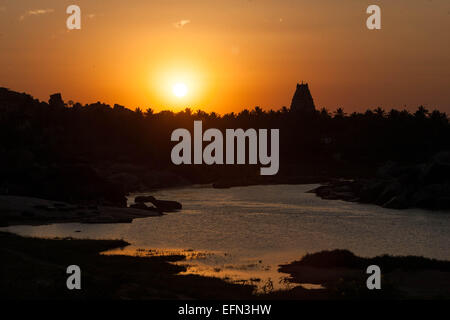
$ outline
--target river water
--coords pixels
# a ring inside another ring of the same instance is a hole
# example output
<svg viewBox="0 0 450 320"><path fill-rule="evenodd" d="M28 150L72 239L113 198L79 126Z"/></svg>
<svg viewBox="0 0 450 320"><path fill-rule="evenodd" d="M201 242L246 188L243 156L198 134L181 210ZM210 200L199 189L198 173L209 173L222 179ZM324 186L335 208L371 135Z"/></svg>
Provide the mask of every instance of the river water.
<svg viewBox="0 0 450 320"><path fill-rule="evenodd" d="M183 204L183 210L162 216L135 220L130 224L57 224L42 226L15 226L2 229L22 235L44 237L67 237L97 239L124 239L133 245L108 253L139 255L143 256L178 253L185 254L188 258L180 264L189 265L188 273L193 273L226 278L232 281L243 280L256 284L260 289L268 285L278 289L288 286L285 280L286 274L277 273L278 265L300 259L304 254L329 249L348 249L361 256L370 257L381 254L404 255L418 255L433 258L450 260L450 213L432 212L418 209L398 211L371 205L325 200L305 191L313 189L317 185L276 185L242 187L227 189L215 189L208 186L199 186L161 190L150 194L159 199L177 200ZM132 194L129 203L135 198ZM303 285L312 289L312 285Z"/></svg>

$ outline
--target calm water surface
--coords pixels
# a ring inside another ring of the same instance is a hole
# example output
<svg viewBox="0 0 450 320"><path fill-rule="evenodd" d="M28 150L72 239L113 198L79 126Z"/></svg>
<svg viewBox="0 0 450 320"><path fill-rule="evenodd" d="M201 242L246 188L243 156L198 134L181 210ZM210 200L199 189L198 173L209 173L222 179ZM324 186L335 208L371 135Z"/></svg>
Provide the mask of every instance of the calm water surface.
<svg viewBox="0 0 450 320"><path fill-rule="evenodd" d="M187 255L187 260L182 263L190 265L188 272L239 280L251 280L261 288L270 282L277 289L286 285L283 279L286 275L277 272L277 265L300 259L306 253L329 249L348 249L359 255L369 257L382 254L407 255L419 255L434 258L450 260L450 214L420 210L390 210L371 205L324 200L306 192L317 185L279 185L242 187L227 189L215 189L204 186L163 190L151 193L157 198L181 201L184 210L162 216L135 220L130 224L85 225L76 223L41 226L16 226L2 229L23 235L43 237L68 237L99 239L124 239L133 245L112 253L143 255L182 253Z"/></svg>

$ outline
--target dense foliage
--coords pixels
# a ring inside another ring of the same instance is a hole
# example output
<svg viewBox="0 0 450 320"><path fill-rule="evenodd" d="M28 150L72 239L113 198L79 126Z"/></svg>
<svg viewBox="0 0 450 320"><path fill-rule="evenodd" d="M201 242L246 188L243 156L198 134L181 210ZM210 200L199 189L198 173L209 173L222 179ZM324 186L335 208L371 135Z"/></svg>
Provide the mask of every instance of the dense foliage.
<svg viewBox="0 0 450 320"><path fill-rule="evenodd" d="M179 177L191 182L212 182L225 177L257 174L259 166L211 166L172 166L170 159L170 153L174 143L170 141L171 132L177 128L193 129L193 120L203 120L203 128L280 128L280 177L310 175L332 177L343 176L370 175L376 167L389 160L399 162L421 162L440 151L450 149L450 128L447 115L437 110L430 112L421 105L415 112L392 110L387 112L380 108L362 113L347 114L340 108L331 113L326 108L309 115L292 112L285 107L276 111L265 111L260 108L222 115L187 109L177 113L166 111L155 113L151 108L131 110L119 105L112 106L98 102L86 105L71 102L65 103L59 94L53 95L48 102L41 102L28 95L0 88L0 145L1 155L0 184L2 192L21 193L52 196L56 192L53 185L66 186L68 182L75 184L82 180L98 186L103 183L116 182L128 191L133 188L129 178L122 175L131 174L138 180L136 185L151 186L177 184ZM166 178L157 177L163 173L167 173ZM92 187L86 194L100 188ZM75 192L69 188L66 192Z"/></svg>

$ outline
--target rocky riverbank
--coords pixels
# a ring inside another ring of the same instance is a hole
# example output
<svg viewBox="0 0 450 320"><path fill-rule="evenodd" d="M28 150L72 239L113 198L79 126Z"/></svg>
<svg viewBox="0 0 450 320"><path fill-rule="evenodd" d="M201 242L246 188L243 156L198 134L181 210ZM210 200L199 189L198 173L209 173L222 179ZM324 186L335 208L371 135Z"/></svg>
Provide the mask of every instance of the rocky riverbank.
<svg viewBox="0 0 450 320"><path fill-rule="evenodd" d="M107 206L89 205L79 205L58 201L53 201L29 197L8 196L0 195L0 226L21 225L38 225L54 223L67 223L71 222L90 223L131 223L133 219L140 218L160 216L162 212L158 210L144 210L132 208Z"/></svg>
<svg viewBox="0 0 450 320"><path fill-rule="evenodd" d="M239 178L224 178L220 179L212 184L213 188L221 189L225 189L235 187L240 187L256 185L273 185L288 184L292 185L299 184L311 184L322 183L327 181L331 178L324 175L302 175L300 176L255 176Z"/></svg>
<svg viewBox="0 0 450 320"><path fill-rule="evenodd" d="M418 257L395 257L385 256L373 258L361 258L345 250L326 251L307 255L300 260L287 265L280 266L280 271L290 275L289 282L295 284L316 284L321 288L315 289L307 289L300 285L287 290L277 291L268 290L263 294L256 294L253 285L231 283L222 279L193 275L179 275L186 270L187 266L172 263L185 260L184 255L154 256L141 257L118 255L104 255L99 253L128 246L127 242L120 240L91 240L27 238L0 231L0 261L0 299L167 299L231 299L236 300L293 299L297 300L336 299L404 299L409 298L450 299L450 261L440 261ZM82 290L66 290L66 268L75 263L82 268ZM366 267L372 264L380 266L382 273L382 290L368 290L366 286Z"/></svg>
<svg viewBox="0 0 450 320"><path fill-rule="evenodd" d="M450 152L445 152L437 155L425 163L413 165L402 165L393 163L389 163L379 169L376 176L372 179L342 180L338 180L332 181L325 185L310 191L315 193L320 197L325 199L351 201L376 204L388 208L396 209L419 208L434 210L450 210Z"/></svg>
<svg viewBox="0 0 450 320"><path fill-rule="evenodd" d="M327 291L330 296L343 299L385 298L392 299L450 299L450 261L441 261L414 256L398 257L386 255L369 258L358 257L348 250L334 250L305 255L302 259L280 267L279 271L290 274L290 281L294 283L306 283L320 285ZM381 283L381 290L367 290L366 281L369 276L366 271L371 264L380 267L382 276Z"/></svg>
<svg viewBox="0 0 450 320"><path fill-rule="evenodd" d="M182 204L176 201L166 200L159 200L155 198L152 196L138 196L134 198L135 204L131 205L131 207L136 208L140 208L148 210L156 210L162 212L172 212L177 211L182 209ZM151 204L153 206L151 207L147 206L147 204Z"/></svg>

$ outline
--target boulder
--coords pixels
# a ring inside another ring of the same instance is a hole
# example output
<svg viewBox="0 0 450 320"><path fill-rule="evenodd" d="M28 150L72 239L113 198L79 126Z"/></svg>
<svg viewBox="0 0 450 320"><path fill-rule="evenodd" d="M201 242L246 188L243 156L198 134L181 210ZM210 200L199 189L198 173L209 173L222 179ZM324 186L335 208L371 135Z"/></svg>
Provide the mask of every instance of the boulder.
<svg viewBox="0 0 450 320"><path fill-rule="evenodd" d="M358 201L364 203L373 203L388 208L396 209L417 208L436 210L446 210L450 209L450 152L441 152L425 163L411 164L404 165L402 164L388 163L379 169L377 176L371 179L359 179L353 182L345 181L332 181L327 185L319 187L313 190L319 197L332 200L338 199L348 201Z"/></svg>
<svg viewBox="0 0 450 320"><path fill-rule="evenodd" d="M391 180L393 181L387 181L383 189L377 197L375 203L379 205L381 205L385 204L392 199L402 193L404 187L396 180Z"/></svg>
<svg viewBox="0 0 450 320"><path fill-rule="evenodd" d="M361 201L361 202L370 203L375 203L376 200L384 189L385 187L385 183L384 181L374 180L370 180L368 181L361 181L361 185L362 185L361 189L359 190L359 194Z"/></svg>
<svg viewBox="0 0 450 320"><path fill-rule="evenodd" d="M422 174L421 179L424 184L431 184L442 183L450 181L450 163L447 163L435 160L427 165L424 170Z"/></svg>
<svg viewBox="0 0 450 320"><path fill-rule="evenodd" d="M145 203L138 203L130 205L130 208L138 209L143 210L152 211L162 213L158 208L152 207L147 206Z"/></svg>
<svg viewBox="0 0 450 320"><path fill-rule="evenodd" d="M138 204L139 203L144 203L149 202L151 203L152 201L157 200L152 196L137 196L134 201Z"/></svg>
<svg viewBox="0 0 450 320"><path fill-rule="evenodd" d="M399 195L391 198L390 200L383 204L383 207L393 209L405 209L409 208L409 203L407 198L406 195Z"/></svg>
<svg viewBox="0 0 450 320"><path fill-rule="evenodd" d="M168 212L175 211L182 209L182 207L181 203L175 201L159 200L156 199L152 196L139 196L135 198L135 203L138 204L152 203L156 208L164 212Z"/></svg>

